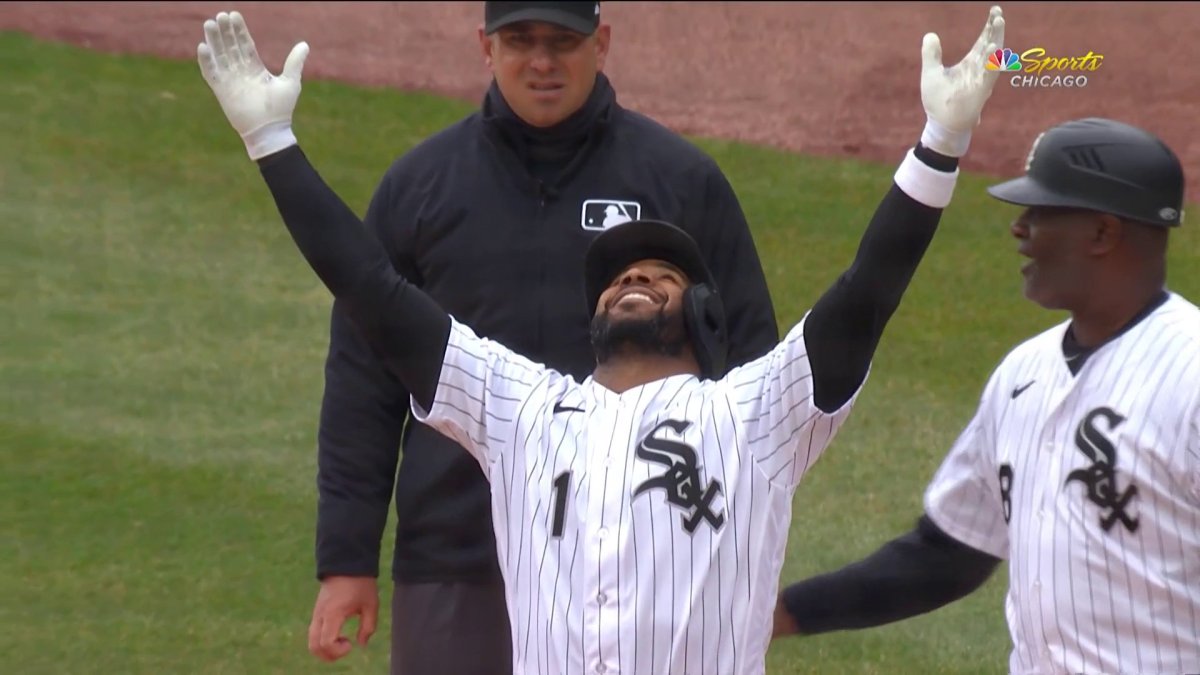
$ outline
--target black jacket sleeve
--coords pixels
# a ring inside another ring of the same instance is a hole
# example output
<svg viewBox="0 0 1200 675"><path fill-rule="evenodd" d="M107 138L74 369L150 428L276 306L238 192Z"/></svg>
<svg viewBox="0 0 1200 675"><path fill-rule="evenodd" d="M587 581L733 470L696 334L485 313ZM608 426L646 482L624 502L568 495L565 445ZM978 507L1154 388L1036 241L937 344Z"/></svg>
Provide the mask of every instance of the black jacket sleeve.
<svg viewBox="0 0 1200 675"><path fill-rule="evenodd" d="M292 238L308 263L344 310L350 322L382 358L383 362L418 403L427 408L432 404L451 326L450 317L428 296L398 273L380 243L320 177L297 145L260 161L260 169Z"/></svg>
<svg viewBox="0 0 1200 675"><path fill-rule="evenodd" d="M861 241L854 261L814 305L804 328L804 335L813 374L814 402L822 411L831 412L841 407L861 385L887 322L895 311L936 231L943 210L917 202L894 183L876 210ZM936 170L954 172L958 160L938 155L918 145L915 152L917 159Z"/></svg>
<svg viewBox="0 0 1200 675"><path fill-rule="evenodd" d="M409 394L353 324L342 302L334 299L330 320L329 345L325 363L325 383L319 419L317 473L318 501L316 535L316 570L318 580L332 575L377 576L381 542L386 526L396 475L404 426L409 414ZM399 272L407 279L416 281L416 269L407 246L396 250L393 223L393 175L390 171L378 185L367 210L365 225L383 245Z"/></svg>
<svg viewBox="0 0 1200 675"><path fill-rule="evenodd" d="M408 394L356 328L341 301L335 300L331 312L329 346L325 364L325 383L319 418L317 470L316 578L331 576L377 576L381 542L386 526L398 462L402 432L409 410Z"/></svg>
<svg viewBox="0 0 1200 675"><path fill-rule="evenodd" d="M926 516L922 516L912 531L889 542L869 557L836 571L789 585L782 591L780 600L802 634L810 635L840 630L860 629L882 625L929 612L966 596L981 586L998 567L1000 560L988 554L966 546L943 532Z"/></svg>
<svg viewBox="0 0 1200 675"><path fill-rule="evenodd" d="M728 324L729 341L728 368L736 367L761 356L777 345L779 337L775 312L762 266L750 229L739 201L730 183L714 161L701 162L694 180L698 182L698 192L705 196L693 218L698 224L695 238L718 285Z"/></svg>

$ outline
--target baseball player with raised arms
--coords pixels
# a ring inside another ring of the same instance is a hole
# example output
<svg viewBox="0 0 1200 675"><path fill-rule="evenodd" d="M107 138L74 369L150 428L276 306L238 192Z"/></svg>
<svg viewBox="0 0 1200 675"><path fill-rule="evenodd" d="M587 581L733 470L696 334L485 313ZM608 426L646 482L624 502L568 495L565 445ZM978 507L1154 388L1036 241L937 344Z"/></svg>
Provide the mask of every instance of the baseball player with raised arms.
<svg viewBox="0 0 1200 675"><path fill-rule="evenodd" d="M787 586L782 595L775 634L811 634L876 626L934 610L977 589L1006 558L1009 572L1006 614L1012 643L1010 673L1200 673L1200 309L1165 286L1168 230L1183 223L1184 173L1175 152L1149 132L1112 119L1086 118L1059 124L1036 138L1023 176L988 189L996 199L1026 207L1011 226L1022 256L1025 297L1045 308L1070 311L1070 318L1012 348L987 380L977 410L928 485L918 526L858 563Z"/></svg>
<svg viewBox="0 0 1200 675"><path fill-rule="evenodd" d="M411 393L415 417L458 441L477 458L490 481L496 535L513 632L513 668L516 673L763 673L795 487L835 436L864 384L877 345L930 242L956 184L958 159L965 153L997 76L983 67L988 54L1003 45L1004 24L999 7L993 7L975 44L960 63L945 69L937 35L924 36L920 90L928 120L917 144L907 152L868 226L854 261L772 351L722 376L726 333L720 294L691 237L669 223L639 220L617 224L597 236L586 253L584 274L597 366L583 381L555 372L471 331L396 272L379 244L307 161L290 126L307 45L297 44L279 78L265 71L241 16L225 13L205 24L206 41L197 48L201 71L258 166L302 255Z"/></svg>

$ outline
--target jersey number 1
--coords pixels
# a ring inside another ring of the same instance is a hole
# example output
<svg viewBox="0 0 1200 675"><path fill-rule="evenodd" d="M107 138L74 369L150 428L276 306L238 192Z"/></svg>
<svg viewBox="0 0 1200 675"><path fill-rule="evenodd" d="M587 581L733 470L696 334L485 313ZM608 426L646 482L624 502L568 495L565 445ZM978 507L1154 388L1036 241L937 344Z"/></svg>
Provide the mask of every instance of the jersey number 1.
<svg viewBox="0 0 1200 675"><path fill-rule="evenodd" d="M567 496L571 475L569 470L558 475L553 481L554 501L554 513L551 534L554 537L561 537L563 533L567 501Z"/></svg>

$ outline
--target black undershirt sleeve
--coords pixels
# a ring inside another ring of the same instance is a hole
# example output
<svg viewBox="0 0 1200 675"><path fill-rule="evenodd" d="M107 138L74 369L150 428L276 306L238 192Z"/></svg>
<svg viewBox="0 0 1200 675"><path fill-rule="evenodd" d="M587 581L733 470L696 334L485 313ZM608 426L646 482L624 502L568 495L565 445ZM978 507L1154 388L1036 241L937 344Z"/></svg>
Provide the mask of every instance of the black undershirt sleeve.
<svg viewBox="0 0 1200 675"><path fill-rule="evenodd" d="M887 543L872 555L837 571L813 577L787 586L781 593L781 601L798 626L799 633L809 635L835 631L875 627L929 612L970 594L987 580L1000 563L999 559L960 543L943 532L923 514L913 530Z"/></svg>
<svg viewBox="0 0 1200 675"><path fill-rule="evenodd" d="M432 406L451 327L450 317L429 296L411 284L395 270L381 245L353 212L323 180L297 145L259 160L260 171L273 196L280 214L300 252L323 283L344 306L351 320L369 343L382 354L386 364L420 405L428 411Z"/></svg>
<svg viewBox="0 0 1200 675"><path fill-rule="evenodd" d="M895 311L936 231L943 210L919 203L894 184L877 208L862 238L855 258L851 265L816 302L805 325L804 335L813 374L814 402L824 412L833 412L845 404L862 383L886 325ZM951 173L957 168L958 159L940 155L919 144L913 149L917 159L935 170Z"/></svg>

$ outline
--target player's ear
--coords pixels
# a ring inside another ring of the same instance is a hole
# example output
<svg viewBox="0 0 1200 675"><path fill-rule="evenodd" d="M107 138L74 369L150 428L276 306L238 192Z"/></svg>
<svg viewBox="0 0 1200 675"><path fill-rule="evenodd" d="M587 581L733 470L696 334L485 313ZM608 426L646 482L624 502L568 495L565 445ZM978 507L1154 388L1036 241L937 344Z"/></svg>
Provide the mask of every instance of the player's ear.
<svg viewBox="0 0 1200 675"><path fill-rule="evenodd" d="M1116 216L1109 214L1099 214L1095 220L1090 233L1089 250L1094 255L1106 255L1116 248L1125 237L1125 223Z"/></svg>

